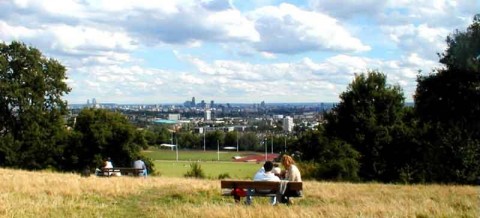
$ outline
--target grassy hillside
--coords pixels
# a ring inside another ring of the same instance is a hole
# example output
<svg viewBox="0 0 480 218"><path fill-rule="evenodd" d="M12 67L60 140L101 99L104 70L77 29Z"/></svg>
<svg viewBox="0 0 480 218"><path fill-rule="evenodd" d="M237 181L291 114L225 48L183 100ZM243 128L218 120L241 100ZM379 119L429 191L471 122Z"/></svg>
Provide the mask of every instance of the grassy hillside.
<svg viewBox="0 0 480 218"><path fill-rule="evenodd" d="M74 174L61 174L46 172L34 172L0 169L0 217L7 217L198 217L480 217L478 187L467 186L420 185L408 186L404 185L360 184L317 182L304 182L304 197L296 200L294 206L269 206L266 199L256 198L253 206L235 205L232 198L220 197L219 180L201 180L177 178L150 177L146 179L129 177L107 178L88 177L84 178Z"/></svg>

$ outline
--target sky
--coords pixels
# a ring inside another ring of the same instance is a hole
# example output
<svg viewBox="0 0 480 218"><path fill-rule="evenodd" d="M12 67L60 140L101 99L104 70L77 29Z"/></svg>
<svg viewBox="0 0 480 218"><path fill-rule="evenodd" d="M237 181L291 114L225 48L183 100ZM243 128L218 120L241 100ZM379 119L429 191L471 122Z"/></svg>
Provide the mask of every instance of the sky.
<svg viewBox="0 0 480 218"><path fill-rule="evenodd" d="M479 13L480 0L397 0L393 1L373 0L293 0L287 1L265 0L45 0L0 0L0 41L7 43L15 40L40 49L46 57L57 59L67 68L67 84L73 89L63 98L72 104L85 103L94 97L98 103L131 103L148 104L181 103L195 96L197 101L232 103L260 103L338 102L340 94L346 90L356 74L377 70L386 74L388 83L402 87L406 102L412 102L416 86L416 77L420 74L425 75L441 67L437 53L442 53L446 48L445 38L457 29L463 31L471 24L475 13Z"/></svg>

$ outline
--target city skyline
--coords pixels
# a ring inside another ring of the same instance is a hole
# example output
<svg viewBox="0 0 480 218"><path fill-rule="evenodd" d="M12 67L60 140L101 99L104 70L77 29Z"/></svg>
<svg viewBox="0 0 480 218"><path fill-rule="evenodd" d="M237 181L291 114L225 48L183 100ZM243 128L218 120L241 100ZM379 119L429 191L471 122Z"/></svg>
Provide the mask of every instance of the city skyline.
<svg viewBox="0 0 480 218"><path fill-rule="evenodd" d="M226 0L177 0L167 1L129 0L122 1L102 0L67 0L61 1L11 0L0 2L2 13L0 17L0 40L8 43L16 39L41 50L44 55L58 60L67 67L67 83L73 89L65 98L70 104L83 104L89 99L96 98L99 102L123 104L128 103L142 104L181 103L195 95L198 102L203 99L207 104L212 100L219 103L305 103L338 102L340 93L344 92L355 75L370 70L378 70L386 74L389 83L401 85L407 102L412 102L418 71L427 74L439 66L437 53L443 52L446 47L445 38L456 30L465 30L480 6L480 2L467 0L410 1L300 0L280 1L272 0L250 1Z"/></svg>
<svg viewBox="0 0 480 218"><path fill-rule="evenodd" d="M262 105L262 103L266 105L273 105L282 104L289 105L289 104L293 105L326 104L336 104L339 102L268 102L264 100L257 102L228 102L230 101L222 102L217 102L213 99L207 101L206 99L200 99L196 105L200 104L203 100L206 105L210 105L213 101L216 106L219 105L229 104L234 105ZM178 101L170 102L143 103L134 102L120 103L109 101L99 101L95 98L91 98L86 100L82 103L68 103L74 105L91 105L95 104L104 105L110 104L127 105L180 105L187 106L186 104L192 102L184 99L179 99ZM195 107L192 105L188 105L190 107ZM411 103L410 101L405 103Z"/></svg>

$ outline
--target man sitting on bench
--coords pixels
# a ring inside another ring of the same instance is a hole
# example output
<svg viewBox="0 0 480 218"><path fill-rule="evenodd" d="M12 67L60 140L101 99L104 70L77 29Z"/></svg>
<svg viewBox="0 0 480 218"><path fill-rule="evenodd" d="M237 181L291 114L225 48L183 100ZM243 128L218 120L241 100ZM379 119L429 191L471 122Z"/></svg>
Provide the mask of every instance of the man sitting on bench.
<svg viewBox="0 0 480 218"><path fill-rule="evenodd" d="M276 176L272 171L273 167L273 163L270 161L266 161L261 169L256 173L254 177L254 181L280 181L279 177ZM249 193L249 195L246 198L246 204L249 205L252 203L252 198ZM274 205L276 204L276 197L271 197L271 204ZM246 190L251 193L251 192L256 191L254 190ZM263 191L261 190L256 190L258 191ZM263 190L266 191L270 191L268 190Z"/></svg>
<svg viewBox="0 0 480 218"><path fill-rule="evenodd" d="M142 176L146 178L147 176L147 169L145 164L143 160L142 162L140 155L139 157L138 155L137 160L134 161L133 166L135 169L139 169L138 174L138 176Z"/></svg>

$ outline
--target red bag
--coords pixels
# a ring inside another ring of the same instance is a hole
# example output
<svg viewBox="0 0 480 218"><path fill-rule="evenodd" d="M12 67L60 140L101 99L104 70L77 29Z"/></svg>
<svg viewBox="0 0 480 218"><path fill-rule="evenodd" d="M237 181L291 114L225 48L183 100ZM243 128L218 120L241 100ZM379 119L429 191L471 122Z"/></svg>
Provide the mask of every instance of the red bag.
<svg viewBox="0 0 480 218"><path fill-rule="evenodd" d="M236 188L232 190L231 195L241 197L245 197L246 195L246 191L242 189L238 188Z"/></svg>

